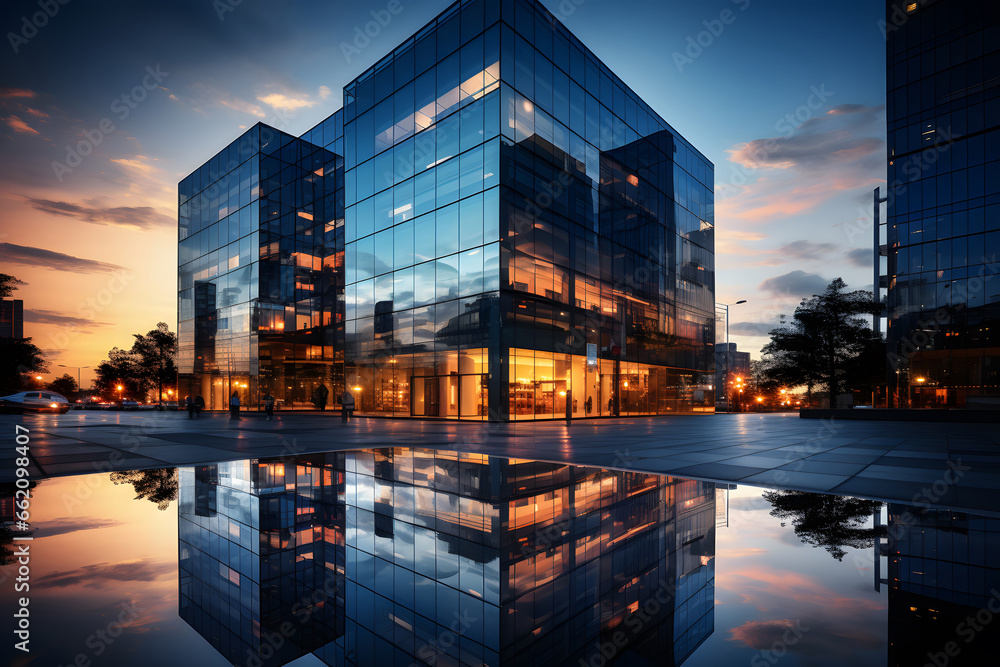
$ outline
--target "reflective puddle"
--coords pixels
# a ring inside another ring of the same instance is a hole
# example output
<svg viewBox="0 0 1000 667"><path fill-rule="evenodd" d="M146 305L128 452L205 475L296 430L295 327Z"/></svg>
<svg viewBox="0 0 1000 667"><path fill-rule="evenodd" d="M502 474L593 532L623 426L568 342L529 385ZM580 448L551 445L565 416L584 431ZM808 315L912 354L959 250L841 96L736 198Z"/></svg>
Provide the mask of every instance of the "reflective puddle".
<svg viewBox="0 0 1000 667"><path fill-rule="evenodd" d="M1000 519L937 508L930 509L837 496L723 485L663 476L433 450L398 448L272 459L257 459L190 468L43 480L34 489L29 591L16 592L18 564L0 567L3 609L16 609L19 596L30 595L30 654L5 643L2 655L13 665L592 665L991 665L1000 644ZM21 544L4 533L5 563Z"/></svg>

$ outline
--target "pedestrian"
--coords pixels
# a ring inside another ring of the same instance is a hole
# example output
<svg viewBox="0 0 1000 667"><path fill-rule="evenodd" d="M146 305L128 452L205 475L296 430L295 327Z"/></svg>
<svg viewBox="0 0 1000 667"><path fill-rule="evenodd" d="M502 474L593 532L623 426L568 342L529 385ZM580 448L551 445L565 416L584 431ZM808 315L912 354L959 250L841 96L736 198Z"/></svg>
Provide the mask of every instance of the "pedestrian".
<svg viewBox="0 0 1000 667"><path fill-rule="evenodd" d="M193 420L194 416L196 407L194 399L189 395L185 397L185 407L188 413L188 418Z"/></svg>
<svg viewBox="0 0 1000 667"><path fill-rule="evenodd" d="M271 421L273 417L275 400L274 397L269 394L266 394L264 400L264 405L266 417L266 421Z"/></svg>
<svg viewBox="0 0 1000 667"><path fill-rule="evenodd" d="M195 417L198 418L205 407L205 401L202 395L198 394L195 398Z"/></svg>
<svg viewBox="0 0 1000 667"><path fill-rule="evenodd" d="M229 404L230 406L231 420L239 421L240 417L239 416L240 400L238 394L235 390L231 396Z"/></svg>
<svg viewBox="0 0 1000 667"><path fill-rule="evenodd" d="M355 400L353 395L346 389L341 396L342 414L342 422L344 423L348 422L355 407Z"/></svg>

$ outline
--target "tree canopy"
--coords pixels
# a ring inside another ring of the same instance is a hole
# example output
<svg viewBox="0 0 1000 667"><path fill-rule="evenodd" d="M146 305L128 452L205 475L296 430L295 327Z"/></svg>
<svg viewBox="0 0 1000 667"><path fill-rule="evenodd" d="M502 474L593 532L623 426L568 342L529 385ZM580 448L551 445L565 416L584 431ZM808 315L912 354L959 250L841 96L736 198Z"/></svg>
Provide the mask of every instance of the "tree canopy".
<svg viewBox="0 0 1000 667"><path fill-rule="evenodd" d="M76 378L66 372L62 376L46 384L44 388L67 397L71 401L75 401L78 388Z"/></svg>
<svg viewBox="0 0 1000 667"><path fill-rule="evenodd" d="M159 510L164 511L169 507L170 502L177 498L178 488L178 476L176 468L153 469L115 472L110 474L111 481L115 484L131 484L136 493L135 500L146 499L155 504Z"/></svg>
<svg viewBox="0 0 1000 667"><path fill-rule="evenodd" d="M856 498L798 491L766 491L762 496L775 507L769 514L782 520L781 526L785 526L787 521L791 520L795 533L803 543L823 548L840 562L846 554L846 548L870 548L878 534L874 528L866 527L866 523L881 506L881 502Z"/></svg>
<svg viewBox="0 0 1000 667"><path fill-rule="evenodd" d="M158 388L157 396L162 395L164 385L173 386L176 380L177 370L175 363L177 348L177 335L169 330L167 324L160 322L157 327L146 334L133 334L134 341L131 349L126 350L116 347L109 351L108 358L102 361L95 369L95 386L102 395L110 397L118 397L117 385L123 386L121 396L137 398L144 396L150 389Z"/></svg>
<svg viewBox="0 0 1000 667"><path fill-rule="evenodd" d="M15 290L18 289L18 285L23 284L19 279L12 275L0 273L0 298L10 298Z"/></svg>
<svg viewBox="0 0 1000 667"><path fill-rule="evenodd" d="M847 285L840 277L829 284L824 292L801 301L791 318L782 315L779 326L770 332L771 341L762 348L761 373L771 382L786 386L805 386L810 397L816 388L826 389L832 399L841 393L853 389L868 391L877 383L884 353L882 335L874 331L865 317L881 312L881 305L876 302L871 292L862 290L846 292Z"/></svg>

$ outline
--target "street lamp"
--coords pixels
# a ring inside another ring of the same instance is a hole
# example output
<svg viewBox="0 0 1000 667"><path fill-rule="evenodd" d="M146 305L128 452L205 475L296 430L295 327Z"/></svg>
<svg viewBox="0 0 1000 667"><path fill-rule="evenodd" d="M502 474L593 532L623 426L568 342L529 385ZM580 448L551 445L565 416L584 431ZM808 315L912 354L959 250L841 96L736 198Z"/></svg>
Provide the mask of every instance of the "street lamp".
<svg viewBox="0 0 1000 667"><path fill-rule="evenodd" d="M730 351L729 328L729 307L746 303L748 301L744 299L730 304L717 303L716 306L724 308L726 313L726 341L725 362L726 366L725 371L725 376L727 383L728 381L730 366ZM726 389L726 413L730 412L730 403L728 389Z"/></svg>
<svg viewBox="0 0 1000 667"><path fill-rule="evenodd" d="M58 367L69 368L76 368L78 371L78 392L82 393L81 369L85 368L91 368L88 366L81 366L83 367L65 365L59 364Z"/></svg>

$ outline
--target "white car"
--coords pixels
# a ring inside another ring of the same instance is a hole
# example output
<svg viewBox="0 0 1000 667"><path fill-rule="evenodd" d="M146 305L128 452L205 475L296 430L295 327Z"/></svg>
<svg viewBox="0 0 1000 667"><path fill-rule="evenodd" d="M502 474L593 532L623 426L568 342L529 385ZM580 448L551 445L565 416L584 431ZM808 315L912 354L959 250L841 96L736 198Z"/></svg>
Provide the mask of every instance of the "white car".
<svg viewBox="0 0 1000 667"><path fill-rule="evenodd" d="M22 412L48 412L64 414L70 410L70 402L63 396L54 392L44 391L28 391L0 397L0 406Z"/></svg>

